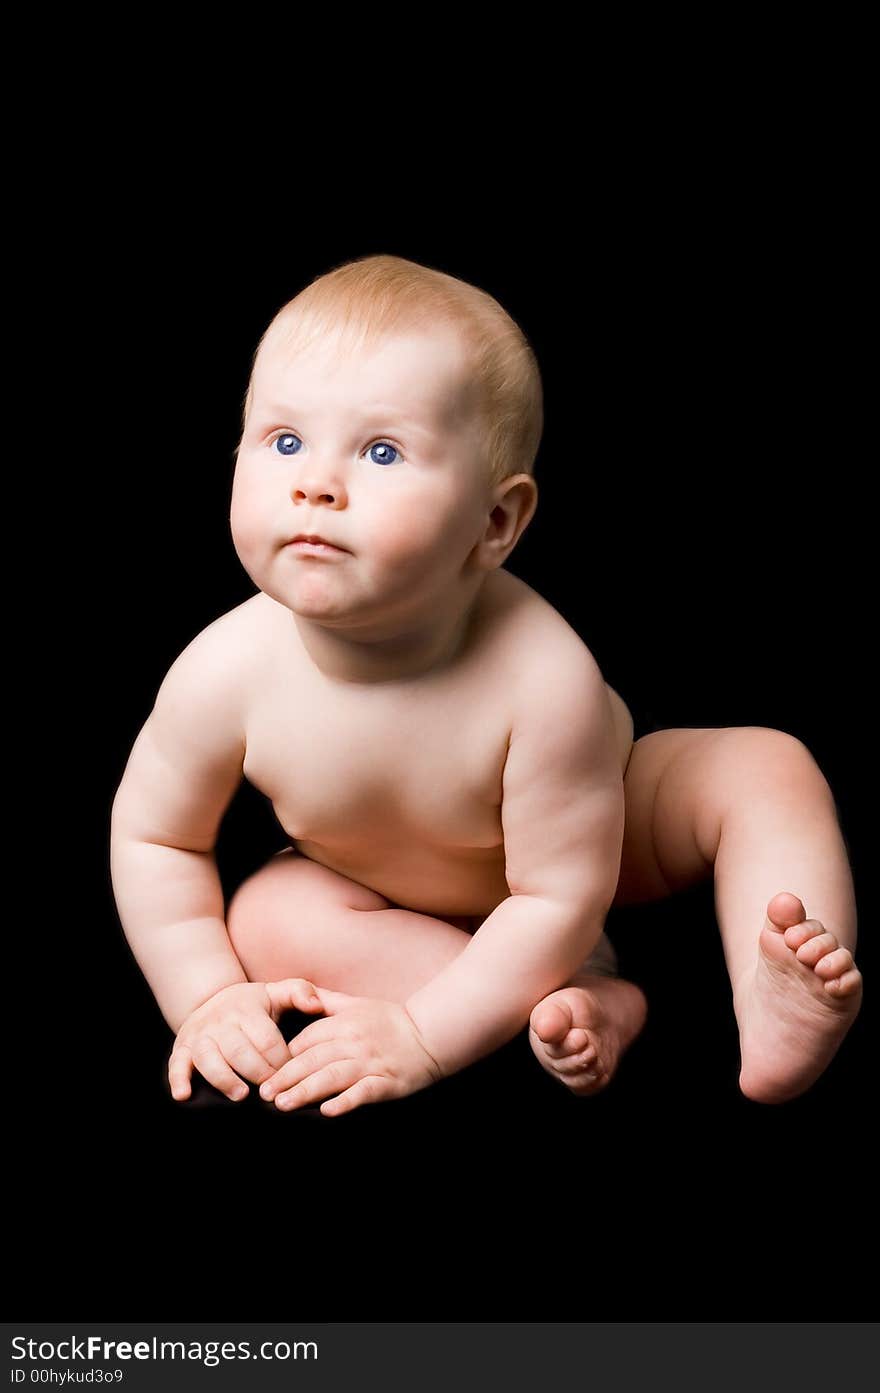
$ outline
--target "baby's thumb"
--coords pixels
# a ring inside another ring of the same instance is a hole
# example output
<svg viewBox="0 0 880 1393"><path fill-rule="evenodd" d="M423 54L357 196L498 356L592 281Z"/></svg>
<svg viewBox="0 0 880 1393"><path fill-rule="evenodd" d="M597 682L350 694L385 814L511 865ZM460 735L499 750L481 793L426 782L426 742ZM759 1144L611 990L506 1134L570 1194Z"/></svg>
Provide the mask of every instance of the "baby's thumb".
<svg viewBox="0 0 880 1393"><path fill-rule="evenodd" d="M313 983L307 979L299 978L290 978L275 982L266 982L265 987L269 997L272 1014L276 1017L285 1010L294 1009L306 1012L322 1011L323 1007Z"/></svg>
<svg viewBox="0 0 880 1393"><path fill-rule="evenodd" d="M321 987L313 988L317 993L320 1001L327 1014L334 1014L359 1003L363 998Z"/></svg>

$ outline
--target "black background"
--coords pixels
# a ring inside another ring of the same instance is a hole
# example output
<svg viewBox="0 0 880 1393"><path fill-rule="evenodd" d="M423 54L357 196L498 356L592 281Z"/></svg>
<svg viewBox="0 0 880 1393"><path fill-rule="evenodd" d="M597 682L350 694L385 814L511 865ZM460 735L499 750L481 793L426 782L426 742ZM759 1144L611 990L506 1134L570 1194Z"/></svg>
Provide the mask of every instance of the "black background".
<svg viewBox="0 0 880 1393"><path fill-rule="evenodd" d="M835 212L817 221L815 197L803 182L755 177L712 183L704 169L637 181L581 209L565 200L442 222L431 207L390 218L323 214L266 231L266 211L171 219L175 205L108 208L78 269L76 339L84 381L69 458L80 464L66 499L80 526L77 569L50 577L58 639L48 655L59 747L78 761L59 807L57 768L34 777L42 812L36 876L55 929L32 937L28 976L44 1025L16 1105L13 1200L25 1236L17 1248L20 1311L141 1318L481 1318L491 1309L509 1319L802 1318L805 1295L824 1319L865 1314L853 1264L874 1220L863 1186L876 1163L869 1142L871 980L875 954L869 920L859 926L867 1005L829 1070L806 1095L778 1108L752 1104L739 1093L737 1035L709 883L665 903L612 913L608 926L625 972L649 994L650 1021L608 1090L593 1100L574 1099L539 1068L524 1037L437 1088L333 1120L308 1112L282 1117L259 1101L171 1103L164 1078L171 1036L125 943L113 906L108 873L109 807L131 746L171 661L200 629L255 591L233 551L227 520L234 451L252 355L269 319L310 279L346 259L384 250L435 266L489 290L521 324L539 356L547 422L537 468L539 510L507 567L544 595L576 629L637 716L656 725L768 725L792 732L810 748L835 791L863 911L870 854L866 765L872 734L868 701L870 528L859 417L865 381L857 339L860 263L846 187L832 190ZM243 784L224 822L217 854L226 894L285 842L266 800ZM25 989L16 1009L27 1023L33 1003ZM83 1253L97 1259L85 1284Z"/></svg>

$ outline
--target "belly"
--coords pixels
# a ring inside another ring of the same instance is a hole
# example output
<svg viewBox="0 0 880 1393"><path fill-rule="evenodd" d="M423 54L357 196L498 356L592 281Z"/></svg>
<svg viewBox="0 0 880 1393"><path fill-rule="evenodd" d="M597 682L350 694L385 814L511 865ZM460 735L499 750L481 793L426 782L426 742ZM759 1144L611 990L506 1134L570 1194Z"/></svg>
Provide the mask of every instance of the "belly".
<svg viewBox="0 0 880 1393"><path fill-rule="evenodd" d="M427 846L383 849L373 845L365 850L291 838L292 844L298 852L385 897L392 905L440 918L457 917L486 917L510 892L504 874L505 860L503 846L453 849Z"/></svg>

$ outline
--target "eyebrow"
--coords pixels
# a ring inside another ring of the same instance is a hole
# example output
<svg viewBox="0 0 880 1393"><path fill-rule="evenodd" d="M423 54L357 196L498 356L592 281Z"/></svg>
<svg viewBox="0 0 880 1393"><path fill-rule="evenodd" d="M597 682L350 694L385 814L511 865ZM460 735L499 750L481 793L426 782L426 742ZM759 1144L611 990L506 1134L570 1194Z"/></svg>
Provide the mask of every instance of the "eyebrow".
<svg viewBox="0 0 880 1393"><path fill-rule="evenodd" d="M365 409L360 415L360 420L364 425L371 420L381 420L391 425L397 423L407 431L414 431L429 437L434 434L431 430L398 414L394 409L373 406ZM273 403L265 405L258 404L255 410L280 419L292 419L297 413L290 407Z"/></svg>

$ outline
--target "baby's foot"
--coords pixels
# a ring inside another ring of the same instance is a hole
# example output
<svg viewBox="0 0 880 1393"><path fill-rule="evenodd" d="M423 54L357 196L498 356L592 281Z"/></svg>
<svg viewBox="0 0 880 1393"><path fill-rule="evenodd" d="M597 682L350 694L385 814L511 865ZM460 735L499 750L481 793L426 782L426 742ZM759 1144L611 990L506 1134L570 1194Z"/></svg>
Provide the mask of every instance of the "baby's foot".
<svg viewBox="0 0 880 1393"><path fill-rule="evenodd" d="M606 1086L615 1072L621 1055L643 1027L647 1012L646 999L638 986L618 978L578 973L570 985L550 993L531 1012L529 1036L534 1053L545 1069L579 1096L594 1094Z"/></svg>
<svg viewBox="0 0 880 1393"><path fill-rule="evenodd" d="M758 1102L782 1102L804 1092L827 1067L860 1009L863 977L854 964L852 954L816 919L806 919L803 902L793 893L781 892L770 899L753 976L738 984L737 999L742 1065L739 1081L743 1094Z"/></svg>

